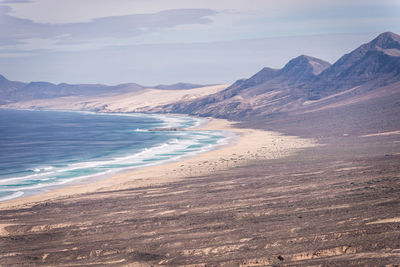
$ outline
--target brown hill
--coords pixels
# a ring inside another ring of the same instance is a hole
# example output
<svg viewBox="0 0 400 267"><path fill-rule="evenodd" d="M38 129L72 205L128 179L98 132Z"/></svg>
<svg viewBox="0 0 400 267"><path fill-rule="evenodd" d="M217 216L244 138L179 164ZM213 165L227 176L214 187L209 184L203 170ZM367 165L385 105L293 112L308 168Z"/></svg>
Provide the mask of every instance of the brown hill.
<svg viewBox="0 0 400 267"><path fill-rule="evenodd" d="M349 89L356 86L366 83L372 83L374 87L378 87L400 81L400 36L390 32L386 32L381 34L370 42L362 45L350 53L345 55L329 68L319 75L318 80L311 88L316 98Z"/></svg>
<svg viewBox="0 0 400 267"><path fill-rule="evenodd" d="M239 120L251 117L262 117L293 112L297 110L314 109L318 106L325 105L333 105L335 101L356 95L361 99L363 95L380 88L400 81L400 36L386 31L370 42L361 46L352 52L344 56L331 66L327 62L308 56L300 56L290 61L280 70L265 68L251 78L238 81L224 91L192 101L183 101L164 106L154 110L205 116L209 116ZM390 87L398 93L399 89Z"/></svg>
<svg viewBox="0 0 400 267"><path fill-rule="evenodd" d="M319 73L330 66L330 64L317 58L302 55L290 61L280 70L265 68L253 76L248 79L240 80L236 82L230 87L223 91L213 95L194 101L181 102L162 107L159 111L163 110L174 113L184 113L203 116L209 116L233 119L239 119L252 116L252 117L275 112L279 110L288 109L298 106L299 98L307 98L306 94L298 89L303 85L308 84L316 80Z"/></svg>

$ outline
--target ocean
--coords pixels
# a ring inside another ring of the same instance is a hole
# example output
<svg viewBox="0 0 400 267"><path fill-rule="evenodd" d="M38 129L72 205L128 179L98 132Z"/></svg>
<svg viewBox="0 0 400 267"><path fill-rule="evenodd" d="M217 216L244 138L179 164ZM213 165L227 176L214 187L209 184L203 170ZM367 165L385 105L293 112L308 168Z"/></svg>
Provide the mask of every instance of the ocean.
<svg viewBox="0 0 400 267"><path fill-rule="evenodd" d="M226 143L229 136L221 131L195 131L190 129L203 123L207 119L199 118L163 115L135 114L110 114L82 112L10 110L0 109L0 202L24 196L43 193L54 188L98 177L108 177L112 174L125 169L139 168L177 160L181 158L210 150L216 146ZM186 131L148 131L155 128L184 128Z"/></svg>

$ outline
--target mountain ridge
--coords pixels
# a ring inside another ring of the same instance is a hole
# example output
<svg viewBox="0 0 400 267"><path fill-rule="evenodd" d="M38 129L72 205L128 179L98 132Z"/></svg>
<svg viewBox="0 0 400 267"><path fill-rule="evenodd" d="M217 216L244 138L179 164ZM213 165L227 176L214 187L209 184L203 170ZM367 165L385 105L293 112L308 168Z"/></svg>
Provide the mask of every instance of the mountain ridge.
<svg viewBox="0 0 400 267"><path fill-rule="evenodd" d="M277 113L290 112L303 108L305 103L318 103L313 101L344 92L363 94L371 90L400 81L400 41L400 36L390 32L384 32L370 42L362 45L342 57L332 65L327 62L313 57L302 55L289 61L283 68L279 70L268 68L264 68L248 79L242 79L237 81L231 86L221 92L192 101L173 103L160 108L156 111L165 111L175 113L181 113L202 116L211 116L238 120L252 116L266 116ZM331 101L342 97L333 97Z"/></svg>
<svg viewBox="0 0 400 267"><path fill-rule="evenodd" d="M93 84L75 84L61 83L57 84L44 81L34 81L27 83L12 81L8 80L7 78L0 74L0 104L12 103L21 101L45 99L72 96L99 96L122 95L120 94L130 93L152 88L162 90L182 90L198 88L209 86L210 85L202 85L186 83L178 83L169 85L145 86L135 83L127 83L115 85Z"/></svg>
<svg viewBox="0 0 400 267"><path fill-rule="evenodd" d="M324 87L324 91L320 92L322 96L342 90L346 90L366 82L374 81L376 86L384 85L389 83L400 81L400 57L389 55L385 53L385 49L396 49L400 54L400 36L390 32L386 32L379 35L371 41L360 46L349 53L343 56L328 69L323 72L319 75L319 81L312 88L314 92L316 87ZM335 79L340 79L340 81L335 81L335 85L331 86Z"/></svg>
<svg viewBox="0 0 400 267"><path fill-rule="evenodd" d="M209 85L202 85L198 84L188 83L178 82L180 83L170 84L160 84L151 88L163 90L184 90L198 88L209 86L211 86L211 84Z"/></svg>
<svg viewBox="0 0 400 267"><path fill-rule="evenodd" d="M129 94L129 97L136 97L139 91L152 88L158 90L168 92L169 90L182 91L179 98L158 106L150 105L140 105L140 109L131 106L128 110L138 110L142 112L177 113L200 116L206 116L239 120L256 117L274 116L278 114L286 114L320 109L323 105L332 106L346 99L354 99L355 95L361 99L381 90L391 90L396 93L400 93L400 36L391 32L384 32L369 42L361 45L352 51L344 55L332 64L320 59L306 55L301 55L291 60L281 69L276 69L265 67L247 79L241 79L228 86L223 86L218 89L204 90L199 93L195 90L189 93L185 91L196 85L187 83L179 83L171 85L160 85L153 87L146 87L135 84L123 84L115 86L93 85L78 85L42 83L33 82L28 84L12 82L0 76L0 97L2 103L16 102L25 100L55 98L73 95L85 96L79 100L81 104L94 102L92 97L96 97L96 111L113 112L122 111L115 107L117 103L113 100L113 110L107 103L101 104L101 96L120 95ZM40 109L40 105L49 106L43 102L35 102L34 107ZM387 95L387 92L380 92L375 95ZM5 102L4 94L9 97Z"/></svg>

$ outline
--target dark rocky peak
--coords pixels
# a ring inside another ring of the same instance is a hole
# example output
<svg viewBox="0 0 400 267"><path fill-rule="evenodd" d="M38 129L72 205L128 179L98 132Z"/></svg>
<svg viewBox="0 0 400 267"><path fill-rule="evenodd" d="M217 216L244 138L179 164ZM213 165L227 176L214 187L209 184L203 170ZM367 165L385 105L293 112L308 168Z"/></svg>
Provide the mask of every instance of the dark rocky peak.
<svg viewBox="0 0 400 267"><path fill-rule="evenodd" d="M381 34L374 39L370 42L362 45L353 51L345 55L332 65L332 67L323 72L320 76L321 78L330 80L330 79L343 76L349 74L349 71L355 68L356 64L359 68L359 63L379 65L390 61L385 58L381 58L378 54L384 54L388 56L394 55L395 56L399 54L400 44L400 36L396 34L390 32L386 32ZM364 57L376 57L375 62L369 62L373 60L368 60Z"/></svg>
<svg viewBox="0 0 400 267"><path fill-rule="evenodd" d="M396 34L390 32L386 32L381 34L374 39L370 42L362 45L350 53L347 54L340 58L337 62L333 64L331 68L326 71L326 76L338 76L345 71L364 58L368 53L370 54L376 52L388 54L396 54L395 52L390 50L396 50L400 49L400 36ZM390 51L384 51L388 50Z"/></svg>
<svg viewBox="0 0 400 267"><path fill-rule="evenodd" d="M378 36L369 43L367 44L369 45L371 49L378 47L384 49L400 49L400 35L390 32L387 32L383 33Z"/></svg>
<svg viewBox="0 0 400 267"><path fill-rule="evenodd" d="M275 87L271 87L271 83L277 86L281 84L291 85L295 83L302 83L309 82L315 79L317 74L318 74L330 66L330 63L324 61L313 57L303 55L293 59L288 63L287 63L283 69L264 68L248 79L240 80L237 81L232 85L218 94L219 99L228 99L240 94L258 95L264 93L272 88L277 88Z"/></svg>
<svg viewBox="0 0 400 267"><path fill-rule="evenodd" d="M320 59L304 55L295 58L291 60L285 65L283 69L280 70L279 74L287 79L292 82L303 82L308 81L316 76L326 69L330 67L330 63L327 62Z"/></svg>

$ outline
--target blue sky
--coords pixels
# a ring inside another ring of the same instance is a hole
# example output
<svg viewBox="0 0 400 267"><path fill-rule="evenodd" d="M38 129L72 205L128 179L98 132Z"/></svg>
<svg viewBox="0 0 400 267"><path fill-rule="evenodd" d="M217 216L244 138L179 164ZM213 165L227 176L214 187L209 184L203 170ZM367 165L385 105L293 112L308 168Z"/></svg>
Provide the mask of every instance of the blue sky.
<svg viewBox="0 0 400 267"><path fill-rule="evenodd" d="M280 68L290 59L301 54L308 54L331 62L384 31L400 32L400 0L371 1L367 0L337 1L312 0L174 0L0 0L0 73L10 79L23 81L42 80L53 82L114 84L132 82L148 85L179 82L210 83L227 83L253 74L264 66Z"/></svg>

